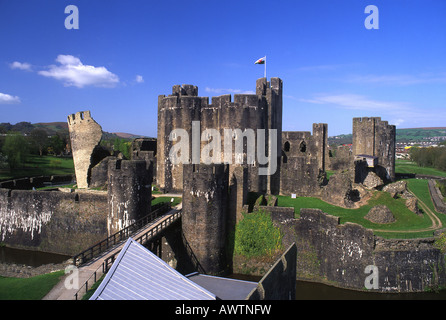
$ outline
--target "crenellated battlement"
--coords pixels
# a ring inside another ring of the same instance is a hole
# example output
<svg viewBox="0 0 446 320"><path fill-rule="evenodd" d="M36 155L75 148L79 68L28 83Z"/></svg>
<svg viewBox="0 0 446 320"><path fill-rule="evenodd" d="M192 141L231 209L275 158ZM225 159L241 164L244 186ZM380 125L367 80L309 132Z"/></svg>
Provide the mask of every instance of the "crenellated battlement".
<svg viewBox="0 0 446 320"><path fill-rule="evenodd" d="M381 117L356 117L354 118L353 119L353 123L372 122L379 122L381 121Z"/></svg>
<svg viewBox="0 0 446 320"><path fill-rule="evenodd" d="M209 98L198 96L198 87L191 85L173 85L172 94L167 96L161 94L158 98L158 143L157 180L162 188L169 190L181 190L183 178L182 167L172 167L169 163L169 151L173 143L169 139L169 134L176 129L184 129L191 137L192 133L192 121L200 121L200 129L214 129L218 130L231 129L276 129L280 146L281 142L282 114L282 79L272 77L269 83L266 78L256 80L256 92L251 94L226 94ZM264 189L270 182L255 182L259 189Z"/></svg>
<svg viewBox="0 0 446 320"><path fill-rule="evenodd" d="M74 114L69 115L67 120L69 126L75 125L77 124L85 121L88 122L92 119L90 111L86 110L88 111L81 111Z"/></svg>

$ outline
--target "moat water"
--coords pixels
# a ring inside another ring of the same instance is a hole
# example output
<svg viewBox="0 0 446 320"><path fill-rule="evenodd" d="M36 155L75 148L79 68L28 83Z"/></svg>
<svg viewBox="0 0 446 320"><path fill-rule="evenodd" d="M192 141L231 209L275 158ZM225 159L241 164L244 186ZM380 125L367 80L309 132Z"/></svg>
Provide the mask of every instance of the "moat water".
<svg viewBox="0 0 446 320"><path fill-rule="evenodd" d="M72 257L63 255L45 252L19 249L12 248L0 246L0 263L15 264L25 265L33 267L38 267L45 264L56 264L61 263Z"/></svg>
<svg viewBox="0 0 446 320"><path fill-rule="evenodd" d="M394 293L390 294L358 291L339 288L319 283L304 281L296 281L296 300L446 300L446 289L437 293ZM52 263L57 264L68 260L70 256L44 252L9 248L7 247L0 247L0 263L17 264L22 264L34 267ZM233 275L230 277L251 281L259 281L261 277L252 277L244 275Z"/></svg>

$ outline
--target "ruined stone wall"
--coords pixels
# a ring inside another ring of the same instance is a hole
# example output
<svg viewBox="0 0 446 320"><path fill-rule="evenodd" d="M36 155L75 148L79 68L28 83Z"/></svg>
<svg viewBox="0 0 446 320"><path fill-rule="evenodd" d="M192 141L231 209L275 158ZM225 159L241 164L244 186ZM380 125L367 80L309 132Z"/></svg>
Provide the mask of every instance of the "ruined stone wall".
<svg viewBox="0 0 446 320"><path fill-rule="evenodd" d="M107 233L107 194L98 192L76 192L42 191L20 190L0 189L0 241L12 247L38 250L70 255L74 255L106 237Z"/></svg>
<svg viewBox="0 0 446 320"><path fill-rule="evenodd" d="M221 143L221 154L216 156L217 162L222 163L224 158L223 152L225 147L224 136L224 129L254 129L256 151L257 129L277 129L279 144L278 149L280 149L282 118L282 80L275 78L271 78L271 83L267 82L265 77L256 81L256 94L235 94L232 102L230 94L212 98L211 105L208 97L198 97L198 88L191 85L175 85L172 90L172 94L168 96L161 95L158 99L157 182L161 189L167 192L181 191L183 183L183 165L173 165L169 159L169 153L173 144L179 141L169 141L175 138L170 136L173 129L183 129L189 135L189 158L192 162L192 138L203 139L200 143L200 152L207 145L211 138L201 137L201 133L206 129L215 129L220 133ZM252 191L270 192L278 193L280 176L278 169L275 175L269 176L259 176L257 159L252 159L255 161L248 167L248 188ZM233 150L230 170L231 174L236 164L234 150L237 137L233 137L232 146ZM192 121L199 121L200 127L195 138L192 134ZM249 161L244 154L244 165ZM246 140L243 147L246 153ZM280 159L280 151L276 157ZM268 135L265 140L268 144Z"/></svg>
<svg viewBox="0 0 446 320"><path fill-rule="evenodd" d="M387 121L381 121L381 117L364 117L362 118L353 118L353 155L365 154L378 157L378 164L375 169L376 174L383 180L391 181L395 181L395 157L396 135L396 127L392 125L389 125Z"/></svg>
<svg viewBox="0 0 446 320"><path fill-rule="evenodd" d="M90 111L83 111L68 116L68 124L70 137L77 184L78 188L88 188L89 184L91 168L98 163L102 159L95 159L94 154L95 148L98 148L102 137L102 128L91 116Z"/></svg>
<svg viewBox="0 0 446 320"><path fill-rule="evenodd" d="M107 191L109 207L108 208L108 231L109 235L113 234L133 223L151 212L151 184L152 180L151 171L147 169L147 164L145 160L110 160L108 164L108 187Z"/></svg>
<svg viewBox="0 0 446 320"><path fill-rule="evenodd" d="M282 161L280 169L280 193L285 195L294 194L301 196L316 196L321 194L321 187L325 182L325 168L328 156L327 129L327 124L313 124L313 135L309 132L282 132L282 139L283 143L282 148Z"/></svg>
<svg viewBox="0 0 446 320"><path fill-rule="evenodd" d="M182 228L185 239L194 255L195 255L205 273L217 275L226 273L228 269L227 253L225 249L227 233L227 213L229 173L228 166L223 164L209 165L202 164L198 165L189 164L184 166L183 210L182 219Z"/></svg>
<svg viewBox="0 0 446 320"><path fill-rule="evenodd" d="M428 183L429 192L436 211L439 212L446 214L446 205L441 194L440 190L436 187L435 182L434 180L429 180Z"/></svg>
<svg viewBox="0 0 446 320"><path fill-rule="evenodd" d="M373 235L373 231L353 223L339 224L339 218L327 214L318 209L301 209L300 218L295 220L291 214L272 215L274 223L284 232L283 242L285 246L296 241L297 249L297 274L299 278L321 281L347 288L362 290L366 288L365 284L370 273L365 271L367 266L373 266L377 275L377 289L372 289L381 292L421 292L433 287L446 285L446 272L444 256L440 251L433 246L434 238L401 240L395 239L386 240Z"/></svg>
<svg viewBox="0 0 446 320"><path fill-rule="evenodd" d="M295 244L291 244L285 251L272 267L262 278L259 282L256 288L252 290L246 298L246 300L294 300L296 295L296 288L295 284L296 280L296 267L297 249Z"/></svg>

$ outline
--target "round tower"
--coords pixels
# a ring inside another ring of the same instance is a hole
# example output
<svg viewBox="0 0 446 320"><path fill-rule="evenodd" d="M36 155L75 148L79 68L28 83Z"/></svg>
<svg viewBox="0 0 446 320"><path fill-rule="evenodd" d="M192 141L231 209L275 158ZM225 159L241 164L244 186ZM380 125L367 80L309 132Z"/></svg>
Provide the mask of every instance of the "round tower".
<svg viewBox="0 0 446 320"><path fill-rule="evenodd" d="M182 129L186 131L189 136L189 150L192 150L192 121L201 121L201 110L203 98L198 97L198 87L190 85L174 85L172 91L172 95L167 96L159 96L158 103L158 129L157 152L157 183L161 189L167 192L176 192L181 191L183 182L182 164L178 165L173 165L169 158L169 153L175 141L179 141L178 137L172 134L173 130L178 129Z"/></svg>
<svg viewBox="0 0 446 320"><path fill-rule="evenodd" d="M227 234L226 230L227 216L228 186L228 166L221 164L203 165L189 164L184 166L182 230L185 238L193 253L197 259L200 266L206 274L220 275L227 273L228 269L227 256L225 249Z"/></svg>
<svg viewBox="0 0 446 320"><path fill-rule="evenodd" d="M151 212L151 186L152 178L150 172L147 168L146 160L110 160L108 166L108 201L109 205L108 224L108 231L110 235L128 226Z"/></svg>

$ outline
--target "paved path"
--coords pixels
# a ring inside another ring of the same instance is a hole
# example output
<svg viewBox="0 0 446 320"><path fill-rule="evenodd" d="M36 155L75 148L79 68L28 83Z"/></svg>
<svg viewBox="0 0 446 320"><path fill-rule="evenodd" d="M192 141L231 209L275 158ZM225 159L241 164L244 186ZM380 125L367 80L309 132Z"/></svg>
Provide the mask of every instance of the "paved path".
<svg viewBox="0 0 446 320"><path fill-rule="evenodd" d="M87 280L91 279L88 284L90 288L93 281L93 275L95 271L98 271L97 278L98 280L102 274L102 264L104 260L121 250L125 243L125 241L110 249L109 251L105 252L96 258L77 269L78 273L78 280L79 288L84 285ZM78 290L78 288L74 289L67 288L66 280L68 284L68 287L72 286L71 278L72 280L74 277L74 273L68 273L59 282L42 300L75 300L75 295ZM167 213L159 217L142 229L131 236L132 238L136 239L164 222L182 207L180 205ZM85 292L84 288L80 294L79 300Z"/></svg>

